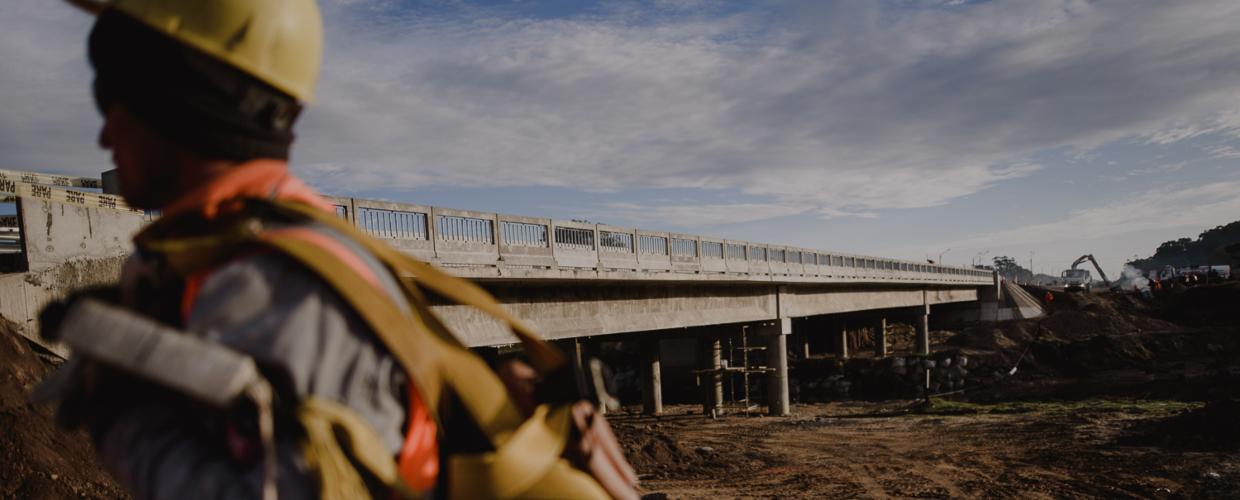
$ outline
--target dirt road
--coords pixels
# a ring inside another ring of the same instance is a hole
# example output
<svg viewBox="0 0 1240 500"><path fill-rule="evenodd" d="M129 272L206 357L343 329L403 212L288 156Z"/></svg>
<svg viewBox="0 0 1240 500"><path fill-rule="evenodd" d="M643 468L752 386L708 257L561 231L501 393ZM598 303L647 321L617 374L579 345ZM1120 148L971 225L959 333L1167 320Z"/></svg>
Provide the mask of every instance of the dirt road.
<svg viewBox="0 0 1240 500"><path fill-rule="evenodd" d="M1240 498L1240 453L1188 451L1118 444L1151 429L1183 407L1158 402L1134 412L1115 411L1114 405L1050 406L1034 412L1013 414L869 418L834 418L866 407L835 403L795 406L792 418L728 418L713 420L685 413L697 410L679 406L661 418L613 415L617 433L639 472L645 493L662 493L673 499L916 498L1046 499L1139 498Z"/></svg>

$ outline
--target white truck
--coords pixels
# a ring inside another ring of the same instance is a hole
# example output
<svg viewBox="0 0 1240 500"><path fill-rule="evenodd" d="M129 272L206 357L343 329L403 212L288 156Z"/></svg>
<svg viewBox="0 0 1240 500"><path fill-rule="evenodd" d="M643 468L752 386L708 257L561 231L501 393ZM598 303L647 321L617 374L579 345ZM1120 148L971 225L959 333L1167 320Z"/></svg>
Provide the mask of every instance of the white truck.
<svg viewBox="0 0 1240 500"><path fill-rule="evenodd" d="M1084 291L1088 293L1092 291L1092 278L1089 271L1084 269L1069 269L1062 271L1061 276L1065 292Z"/></svg>
<svg viewBox="0 0 1240 500"><path fill-rule="evenodd" d="M1110 287L1110 282L1092 255L1091 254L1080 257L1072 263L1071 268L1066 270L1062 271L1061 276L1063 280L1065 292L1084 291L1088 293L1092 291L1093 281L1089 271L1085 269L1077 269L1077 265L1087 260L1092 263L1106 285Z"/></svg>

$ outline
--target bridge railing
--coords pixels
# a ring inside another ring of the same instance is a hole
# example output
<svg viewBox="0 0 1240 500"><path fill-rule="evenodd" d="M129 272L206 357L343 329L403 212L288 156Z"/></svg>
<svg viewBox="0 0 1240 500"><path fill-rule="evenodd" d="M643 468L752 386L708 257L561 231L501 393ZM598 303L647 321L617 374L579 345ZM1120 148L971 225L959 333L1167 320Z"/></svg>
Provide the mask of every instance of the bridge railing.
<svg viewBox="0 0 1240 500"><path fill-rule="evenodd" d="M993 283L993 272L980 270L811 249L578 222L516 216L353 198L327 197L337 208L337 214L367 233L412 256L453 269L458 274L470 277L557 278L596 278L656 277L660 274L681 279L693 274L708 278L774 281L906 281L981 284Z"/></svg>
<svg viewBox="0 0 1240 500"><path fill-rule="evenodd" d="M534 218L365 199L326 196L336 206L336 214L364 232L382 240L406 254L454 270L455 274L475 278L495 278L714 279L802 282L843 280L848 281L908 281L976 284L993 284L993 272L987 271L786 246L551 219ZM107 183L94 179L61 177L42 174L0 171L15 176L11 187L0 186L0 193L89 207L98 206L117 213L132 212L115 196L85 193L44 186L95 187Z"/></svg>

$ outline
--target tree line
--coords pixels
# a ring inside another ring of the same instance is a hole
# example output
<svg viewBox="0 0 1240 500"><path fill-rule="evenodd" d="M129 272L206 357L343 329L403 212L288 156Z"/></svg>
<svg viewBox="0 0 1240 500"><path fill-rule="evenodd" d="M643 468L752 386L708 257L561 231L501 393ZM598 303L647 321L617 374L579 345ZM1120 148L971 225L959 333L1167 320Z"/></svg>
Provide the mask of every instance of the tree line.
<svg viewBox="0 0 1240 500"><path fill-rule="evenodd" d="M1142 270L1159 269L1168 265L1178 268L1193 265L1229 265L1240 268L1240 220L1204 231L1198 235L1197 239L1183 238L1167 241L1161 244L1150 257L1130 260L1127 264Z"/></svg>

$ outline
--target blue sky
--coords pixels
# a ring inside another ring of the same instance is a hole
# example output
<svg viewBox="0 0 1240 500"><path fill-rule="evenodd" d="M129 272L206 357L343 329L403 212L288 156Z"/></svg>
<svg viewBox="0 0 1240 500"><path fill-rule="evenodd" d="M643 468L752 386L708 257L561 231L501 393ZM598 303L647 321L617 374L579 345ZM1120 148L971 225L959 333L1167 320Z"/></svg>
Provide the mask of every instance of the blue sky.
<svg viewBox="0 0 1240 500"><path fill-rule="evenodd" d="M709 0L597 1L426 1L328 0L321 3L326 23L326 56L316 104L303 114L292 169L325 193L529 216L600 221L615 225L909 259L938 258L955 265L1006 254L1048 273L1089 252L1099 257L1109 275L1134 255L1147 256L1162 242L1240 219L1240 6L1235 0L1152 1L1136 0L849 1L793 0L733 2ZM6 0L0 11L0 168L91 175L110 168L108 156L93 144L100 121L90 101L84 42L91 21L65 4L43 0Z"/></svg>

